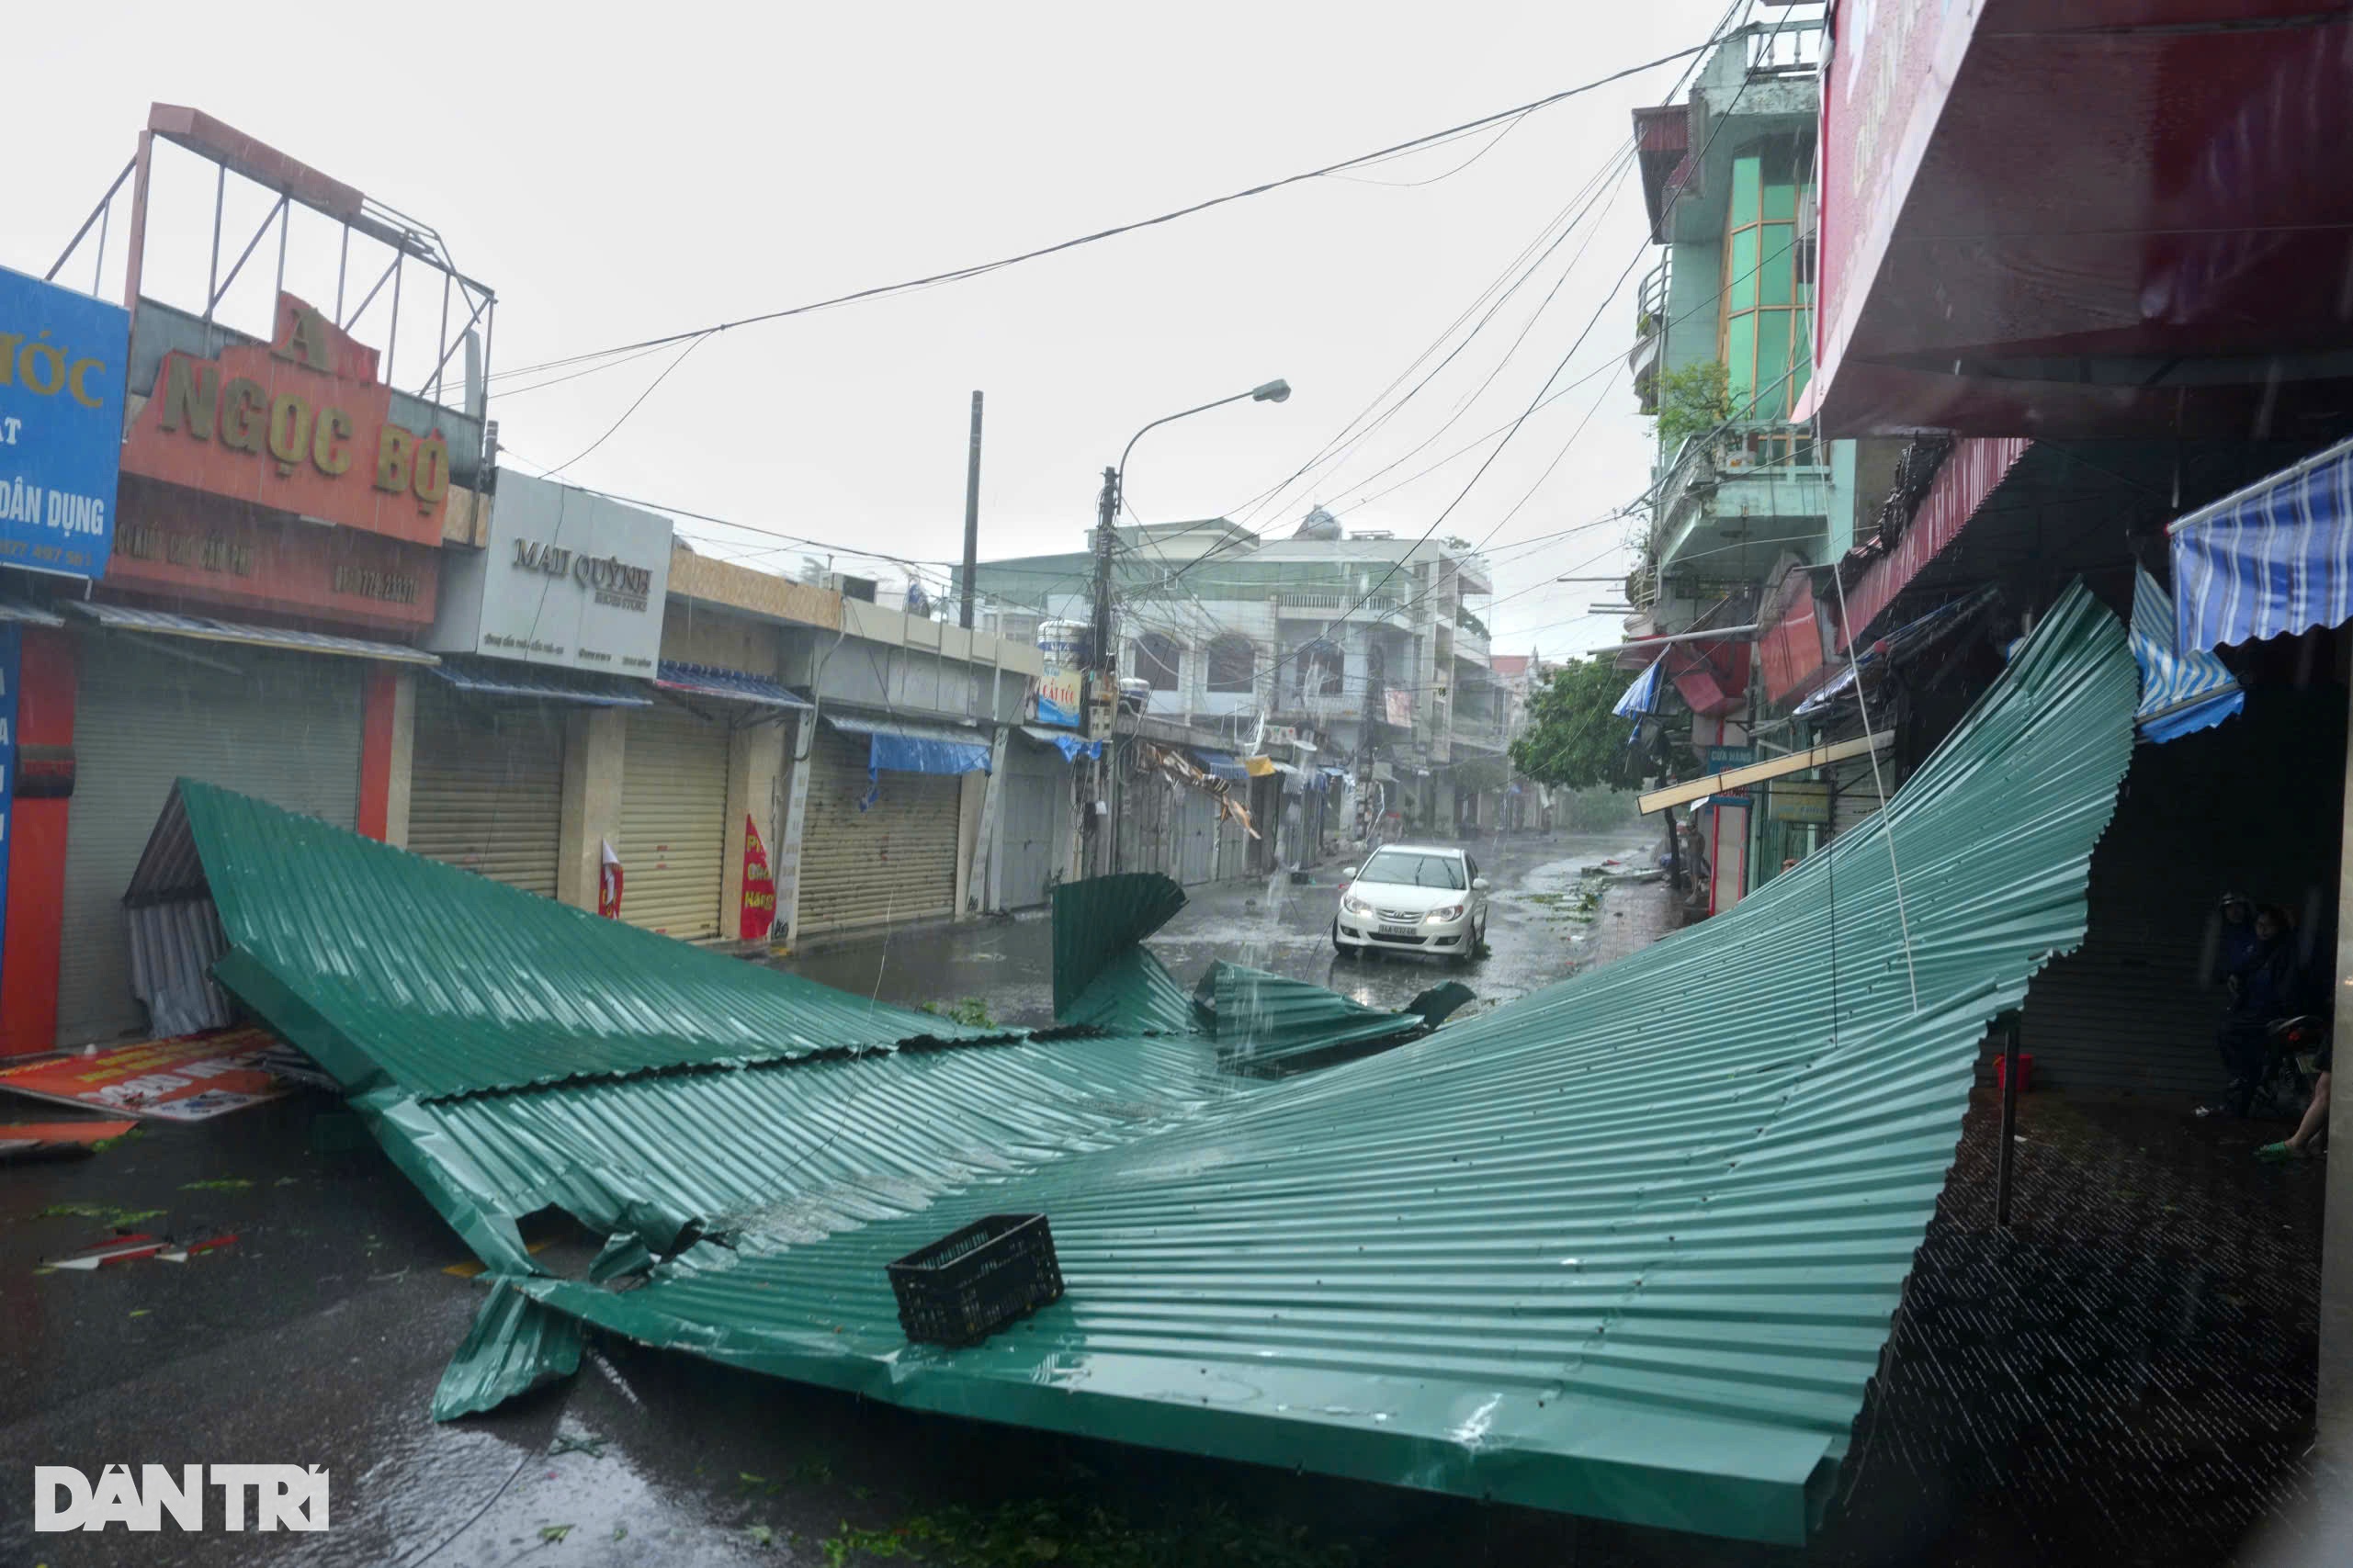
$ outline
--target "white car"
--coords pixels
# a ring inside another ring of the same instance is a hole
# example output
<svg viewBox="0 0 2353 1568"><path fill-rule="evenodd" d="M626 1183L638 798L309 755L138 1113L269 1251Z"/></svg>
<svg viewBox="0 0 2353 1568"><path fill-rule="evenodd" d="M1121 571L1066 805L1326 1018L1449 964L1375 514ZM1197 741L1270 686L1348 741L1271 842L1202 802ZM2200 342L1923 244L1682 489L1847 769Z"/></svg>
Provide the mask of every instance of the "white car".
<svg viewBox="0 0 2353 1568"><path fill-rule="evenodd" d="M1377 950L1436 954L1467 965L1484 941L1488 923L1488 880L1481 876L1474 858L1459 848L1399 844L1378 849L1361 867L1344 867L1339 910L1332 926L1333 945L1342 954Z"/></svg>

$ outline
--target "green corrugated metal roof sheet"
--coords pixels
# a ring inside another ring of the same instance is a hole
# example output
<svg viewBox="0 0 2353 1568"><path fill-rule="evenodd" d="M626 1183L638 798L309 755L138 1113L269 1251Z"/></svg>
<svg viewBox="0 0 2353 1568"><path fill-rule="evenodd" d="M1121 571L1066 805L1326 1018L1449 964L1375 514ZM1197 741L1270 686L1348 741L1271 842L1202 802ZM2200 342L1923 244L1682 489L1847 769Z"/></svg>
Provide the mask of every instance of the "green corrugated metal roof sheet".
<svg viewBox="0 0 2353 1568"><path fill-rule="evenodd" d="M874 1002L564 906L198 781L181 781L145 861L176 832L191 834L232 951L215 969L221 981L354 1090L387 1085L425 1095L455 1094L574 1078L882 1048L910 1038L972 1039L987 1033L925 1013Z"/></svg>
<svg viewBox="0 0 2353 1568"><path fill-rule="evenodd" d="M1077 1021L1072 1015L1080 998L1109 967L1125 960L1145 938L1156 931L1184 907L1184 896L1174 881L1155 873L1131 873L1102 876L1056 887L1052 937L1053 1009L1058 1021Z"/></svg>
<svg viewBox="0 0 2353 1568"><path fill-rule="evenodd" d="M1630 957L1380 1055L1273 1083L1216 1075L1196 1036L1060 1038L847 1059L793 1060L431 1100L407 1011L445 1010L437 957L449 884L386 873L410 897L370 899L371 861L256 814L197 840L265 1014L301 1040L400 1063L361 1101L389 1148L513 1288L578 1319L741 1367L857 1390L895 1403L1718 1534L1798 1542L1819 1515L1953 1153L1980 1036L2045 962L2082 939L2086 870L2130 755L2136 678L2121 627L2078 588L2050 613L2008 671L1886 809L1727 914ZM899 1334L883 1264L986 1212L1047 1212L1068 1288L1064 1299L980 1345L952 1351L910 1346ZM642 1266L639 1289L545 1277L510 1238L516 1215L550 1200L620 1235L612 1254ZM547 1328L494 1299L453 1400L537 1376ZM732 1052L714 990L664 1004L687 1033ZM1122 959L1096 931L1073 942L1072 998ZM1103 888L1131 943L1164 893ZM322 850L331 893L302 892L278 850ZM1916 1007L1888 857L1890 835L1901 860ZM370 992L351 976L350 942L372 942ZM464 1021L482 1050L503 1049L492 1021ZM565 1072L526 1039L529 1077ZM626 992L636 952L613 954L610 985ZM486 1016L522 982L491 987Z"/></svg>

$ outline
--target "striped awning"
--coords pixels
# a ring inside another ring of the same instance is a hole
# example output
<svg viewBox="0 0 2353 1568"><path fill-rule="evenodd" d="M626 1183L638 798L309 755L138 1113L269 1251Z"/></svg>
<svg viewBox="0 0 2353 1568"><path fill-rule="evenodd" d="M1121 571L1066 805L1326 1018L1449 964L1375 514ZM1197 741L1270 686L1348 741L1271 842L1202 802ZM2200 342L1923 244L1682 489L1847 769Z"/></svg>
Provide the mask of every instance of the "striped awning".
<svg viewBox="0 0 2353 1568"><path fill-rule="evenodd" d="M2177 594L2176 649L2187 653L2342 624L2353 616L2353 441L2348 439L2177 521L2168 529Z"/></svg>
<svg viewBox="0 0 2353 1568"><path fill-rule="evenodd" d="M2217 725L2242 710L2246 695L2231 672L2212 651L2176 652L2177 612L2171 598L2145 570L2137 572L2130 644L2141 673L2141 700L2135 715L2136 728L2143 739L2162 743Z"/></svg>

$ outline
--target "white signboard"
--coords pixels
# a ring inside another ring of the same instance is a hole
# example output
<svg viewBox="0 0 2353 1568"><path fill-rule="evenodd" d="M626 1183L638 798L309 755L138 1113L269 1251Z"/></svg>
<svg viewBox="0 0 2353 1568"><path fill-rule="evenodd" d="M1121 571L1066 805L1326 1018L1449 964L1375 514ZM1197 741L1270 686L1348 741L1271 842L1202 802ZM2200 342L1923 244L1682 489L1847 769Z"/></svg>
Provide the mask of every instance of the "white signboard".
<svg viewBox="0 0 2353 1568"><path fill-rule="evenodd" d="M424 644L428 649L647 678L657 670L672 536L669 519L580 490L502 470L491 513L488 547L479 554L447 549L436 621Z"/></svg>

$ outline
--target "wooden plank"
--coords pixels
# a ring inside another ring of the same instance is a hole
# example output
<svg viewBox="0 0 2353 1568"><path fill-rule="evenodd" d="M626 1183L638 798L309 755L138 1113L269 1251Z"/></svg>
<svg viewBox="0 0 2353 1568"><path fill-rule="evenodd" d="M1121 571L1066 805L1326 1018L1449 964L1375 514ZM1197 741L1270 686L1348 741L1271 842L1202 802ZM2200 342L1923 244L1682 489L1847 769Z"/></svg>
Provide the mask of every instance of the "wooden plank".
<svg viewBox="0 0 2353 1568"><path fill-rule="evenodd" d="M1641 795L1638 803L1641 813L1650 814L1713 795L1885 749L1893 744L1894 731L1884 731L1854 739L1813 747L1806 751L1724 771Z"/></svg>

